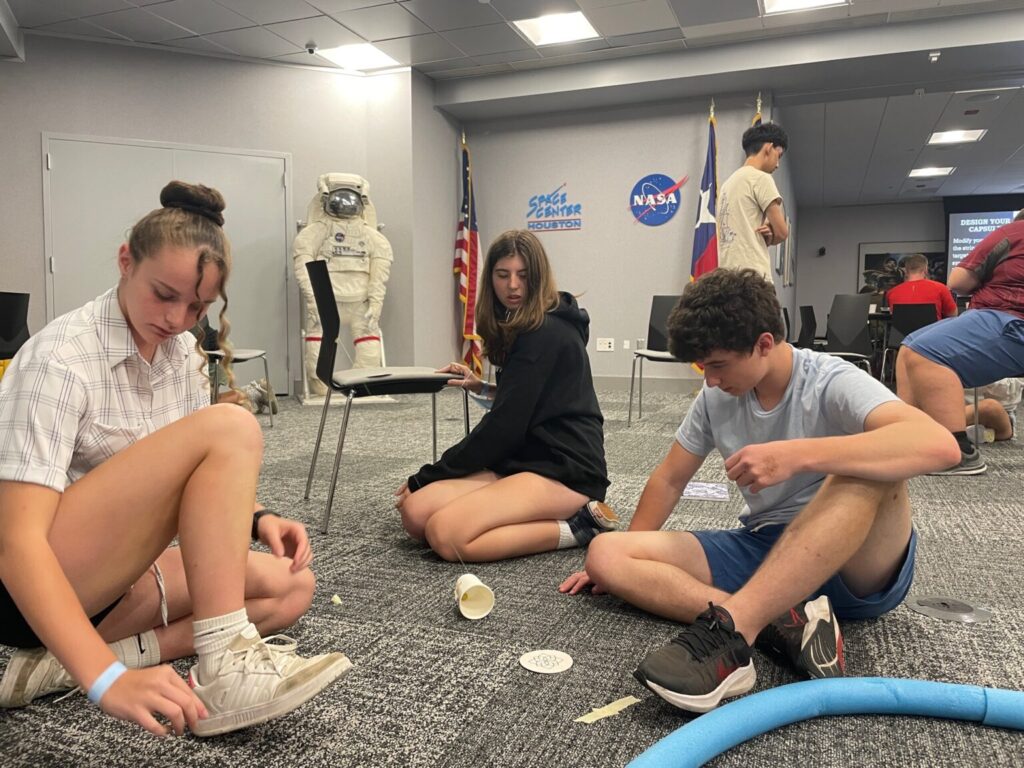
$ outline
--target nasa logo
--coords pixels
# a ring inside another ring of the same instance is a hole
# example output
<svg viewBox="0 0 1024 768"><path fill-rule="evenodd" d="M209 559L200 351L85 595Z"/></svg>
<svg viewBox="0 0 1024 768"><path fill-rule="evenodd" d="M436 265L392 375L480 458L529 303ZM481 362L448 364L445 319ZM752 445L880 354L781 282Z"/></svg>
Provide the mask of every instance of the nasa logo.
<svg viewBox="0 0 1024 768"><path fill-rule="evenodd" d="M334 237L335 241L341 243L339 242L343 242L345 238L343 233L341 232L337 232Z"/></svg>
<svg viewBox="0 0 1024 768"><path fill-rule="evenodd" d="M659 226L670 220L679 208L679 189L687 180L688 176L677 182L663 174L650 174L640 179L634 186L630 194L630 208L635 220L648 226Z"/></svg>

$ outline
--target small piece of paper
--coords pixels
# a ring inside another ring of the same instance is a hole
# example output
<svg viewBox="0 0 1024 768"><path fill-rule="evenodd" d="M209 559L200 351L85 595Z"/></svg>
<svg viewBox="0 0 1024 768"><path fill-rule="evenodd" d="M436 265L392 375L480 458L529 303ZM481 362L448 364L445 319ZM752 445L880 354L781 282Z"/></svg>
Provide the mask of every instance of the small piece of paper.
<svg viewBox="0 0 1024 768"><path fill-rule="evenodd" d="M331 599L330 602L335 605L341 605L342 601L338 594L334 594Z"/></svg>
<svg viewBox="0 0 1024 768"><path fill-rule="evenodd" d="M617 700L603 707L594 709L589 713L575 719L575 722L581 722L589 724L608 717L616 715L623 710L628 707L641 701L633 696L628 696Z"/></svg>
<svg viewBox="0 0 1024 768"><path fill-rule="evenodd" d="M729 495L728 486L723 483L691 482L684 488L683 497L687 498L716 501L729 501Z"/></svg>

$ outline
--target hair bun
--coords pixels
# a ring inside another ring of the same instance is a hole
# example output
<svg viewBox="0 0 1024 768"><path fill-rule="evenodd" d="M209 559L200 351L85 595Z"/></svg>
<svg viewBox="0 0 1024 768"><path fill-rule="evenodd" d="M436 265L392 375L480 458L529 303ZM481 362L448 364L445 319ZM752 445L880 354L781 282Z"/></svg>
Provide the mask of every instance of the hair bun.
<svg viewBox="0 0 1024 768"><path fill-rule="evenodd" d="M223 196L215 189L199 184L190 184L179 181L171 181L162 190L160 196L161 205L166 208L176 208L192 212L211 220L219 226L223 226L224 220L222 213L225 208L225 202Z"/></svg>

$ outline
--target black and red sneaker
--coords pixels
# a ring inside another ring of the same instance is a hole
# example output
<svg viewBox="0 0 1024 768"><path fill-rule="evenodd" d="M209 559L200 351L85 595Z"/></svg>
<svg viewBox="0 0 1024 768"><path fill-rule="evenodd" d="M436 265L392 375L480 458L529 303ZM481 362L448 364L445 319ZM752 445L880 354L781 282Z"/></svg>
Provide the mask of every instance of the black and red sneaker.
<svg viewBox="0 0 1024 768"><path fill-rule="evenodd" d="M751 658L751 648L736 630L732 618L724 608L709 603L709 610L699 615L692 625L684 629L664 647L649 654L634 672L634 676L643 685L674 706L693 712L704 713L716 707L723 698L739 695L750 690L756 682L756 673Z"/></svg>
<svg viewBox="0 0 1024 768"><path fill-rule="evenodd" d="M845 662L842 633L827 596L823 595L814 600L797 605L765 627L755 640L755 647L787 661L798 671L813 679L822 678L841 677L845 675Z"/></svg>

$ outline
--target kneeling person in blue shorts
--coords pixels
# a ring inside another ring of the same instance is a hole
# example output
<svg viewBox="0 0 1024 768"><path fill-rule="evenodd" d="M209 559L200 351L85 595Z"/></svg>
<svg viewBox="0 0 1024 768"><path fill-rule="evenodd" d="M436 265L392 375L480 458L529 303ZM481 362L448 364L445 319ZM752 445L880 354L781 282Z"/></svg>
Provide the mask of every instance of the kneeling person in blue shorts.
<svg viewBox="0 0 1024 768"><path fill-rule="evenodd" d="M916 542L905 479L954 463L960 454L953 436L924 413L904 403L873 378L843 360L786 344L774 287L752 270L718 270L689 285L669 319L670 350L679 360L700 362L705 369L705 383L682 423L668 453L647 482L628 532L601 534L591 543L584 571L569 577L560 588L572 594L592 583L595 592L608 592L652 613L690 624L666 646L647 655L635 673L640 682L677 707L701 713L715 707L722 698L746 692L755 684L751 645L773 650L812 678L843 675L842 637L836 619L874 617L891 610L903 600L911 583ZM747 504L739 527L731 530L686 532L659 530L712 449L718 449Z"/></svg>

